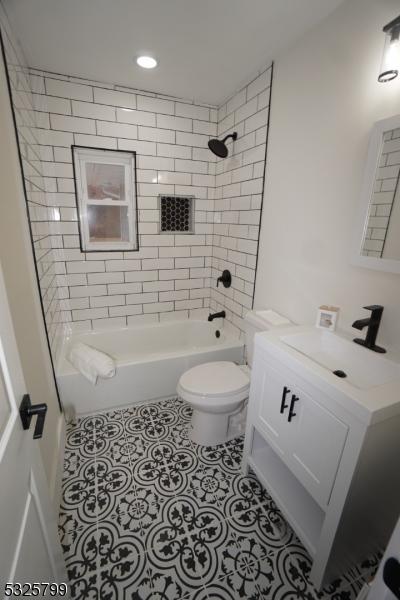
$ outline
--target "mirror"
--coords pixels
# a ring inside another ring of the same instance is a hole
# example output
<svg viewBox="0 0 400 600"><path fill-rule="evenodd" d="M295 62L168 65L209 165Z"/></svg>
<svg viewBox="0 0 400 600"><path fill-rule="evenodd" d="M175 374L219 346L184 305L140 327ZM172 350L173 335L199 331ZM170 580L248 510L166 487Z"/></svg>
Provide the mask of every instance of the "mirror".
<svg viewBox="0 0 400 600"><path fill-rule="evenodd" d="M360 266L392 272L400 272L400 115L377 122L374 126L370 141L359 213L357 224L357 232L352 262Z"/></svg>

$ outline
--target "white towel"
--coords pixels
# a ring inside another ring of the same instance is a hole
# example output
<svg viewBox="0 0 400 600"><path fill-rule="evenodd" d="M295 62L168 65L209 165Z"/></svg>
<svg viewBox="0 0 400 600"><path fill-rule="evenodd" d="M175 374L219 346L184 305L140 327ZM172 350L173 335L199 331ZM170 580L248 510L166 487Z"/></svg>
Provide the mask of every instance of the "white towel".
<svg viewBox="0 0 400 600"><path fill-rule="evenodd" d="M105 378L110 378L114 376L116 371L115 362L113 358L106 354L81 342L77 342L72 347L67 358L72 365L93 384L96 385L98 377Z"/></svg>

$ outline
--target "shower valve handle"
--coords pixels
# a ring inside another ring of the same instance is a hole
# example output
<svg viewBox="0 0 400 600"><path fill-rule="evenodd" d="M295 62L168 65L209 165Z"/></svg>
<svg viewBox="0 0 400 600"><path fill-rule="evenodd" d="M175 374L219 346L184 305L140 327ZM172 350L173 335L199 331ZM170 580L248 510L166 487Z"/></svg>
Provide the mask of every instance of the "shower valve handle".
<svg viewBox="0 0 400 600"><path fill-rule="evenodd" d="M217 278L217 288L219 284L219 282L222 282L225 288L229 288L231 286L232 278L231 274L229 270L224 270L221 276Z"/></svg>

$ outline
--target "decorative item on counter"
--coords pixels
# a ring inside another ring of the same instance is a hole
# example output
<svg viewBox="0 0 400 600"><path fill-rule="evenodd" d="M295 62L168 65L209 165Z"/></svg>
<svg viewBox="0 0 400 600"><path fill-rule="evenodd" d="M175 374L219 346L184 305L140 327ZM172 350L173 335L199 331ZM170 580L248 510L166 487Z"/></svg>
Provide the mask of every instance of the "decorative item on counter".
<svg viewBox="0 0 400 600"><path fill-rule="evenodd" d="M316 327L330 331L334 331L336 327L337 317L338 319L339 308L334 306L322 305L319 307L317 319Z"/></svg>

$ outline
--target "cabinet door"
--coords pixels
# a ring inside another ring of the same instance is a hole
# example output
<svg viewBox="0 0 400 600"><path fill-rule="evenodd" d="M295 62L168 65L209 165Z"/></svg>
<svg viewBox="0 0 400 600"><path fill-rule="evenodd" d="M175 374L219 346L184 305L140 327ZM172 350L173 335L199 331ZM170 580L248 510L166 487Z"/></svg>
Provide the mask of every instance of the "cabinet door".
<svg viewBox="0 0 400 600"><path fill-rule="evenodd" d="M256 411L255 426L275 451L307 490L322 507L326 508L335 479L348 431L348 426L341 421L331 412L319 403L317 395L312 397L300 388L297 376L285 367L275 369L267 360L258 357L255 361L252 378L252 389L251 393Z"/></svg>
<svg viewBox="0 0 400 600"><path fill-rule="evenodd" d="M256 397L252 400L255 403L257 416L256 426L281 458L290 456L292 443L290 437L290 429L287 419L288 402L290 398L291 390L284 382L283 376L272 368L269 364L262 360L256 360L253 369L254 386L252 388L252 394Z"/></svg>
<svg viewBox="0 0 400 600"><path fill-rule="evenodd" d="M348 427L334 415L326 409L313 398L297 387L295 393L295 401L292 407L292 415L289 425L293 442L291 461L291 468L293 472L321 506L327 506L348 432Z"/></svg>

